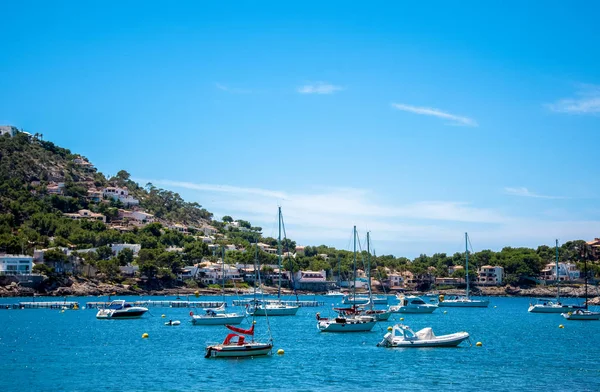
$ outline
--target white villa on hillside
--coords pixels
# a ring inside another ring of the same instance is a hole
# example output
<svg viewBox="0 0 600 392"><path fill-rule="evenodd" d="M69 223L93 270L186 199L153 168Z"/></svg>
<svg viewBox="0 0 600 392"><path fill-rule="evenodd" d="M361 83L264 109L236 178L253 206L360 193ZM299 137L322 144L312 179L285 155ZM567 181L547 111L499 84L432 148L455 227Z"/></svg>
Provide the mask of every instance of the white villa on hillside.
<svg viewBox="0 0 600 392"><path fill-rule="evenodd" d="M129 195L129 192L127 188L113 187L108 187L103 189L103 197L121 201L124 205L133 206L138 205L140 201Z"/></svg>
<svg viewBox="0 0 600 392"><path fill-rule="evenodd" d="M65 213L64 215L72 219L79 220L81 219L96 220L106 223L106 216L91 211L86 209L81 209L83 210L80 210L76 213Z"/></svg>
<svg viewBox="0 0 600 392"><path fill-rule="evenodd" d="M577 268L576 264L572 263L558 263L558 276L560 281L569 280L575 280L581 278L581 273ZM539 277L543 280L557 280L556 267L556 263L548 263L545 268L541 272Z"/></svg>
<svg viewBox="0 0 600 392"><path fill-rule="evenodd" d="M4 125L6 126L0 126L0 136L2 136L7 135L11 137L15 136L18 132L18 130L16 127L8 125Z"/></svg>

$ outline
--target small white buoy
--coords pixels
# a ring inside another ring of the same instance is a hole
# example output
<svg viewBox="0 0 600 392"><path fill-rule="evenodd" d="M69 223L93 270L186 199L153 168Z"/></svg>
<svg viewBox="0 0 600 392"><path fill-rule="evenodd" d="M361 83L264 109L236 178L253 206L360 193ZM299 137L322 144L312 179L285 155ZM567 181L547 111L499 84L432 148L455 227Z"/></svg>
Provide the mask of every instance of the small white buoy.
<svg viewBox="0 0 600 392"><path fill-rule="evenodd" d="M497 306L494 306L494 308L497 308Z"/></svg>
<svg viewBox="0 0 600 392"><path fill-rule="evenodd" d="M284 354L284 350L282 349L278 349L277 352L278 355L282 355Z"/></svg>
<svg viewBox="0 0 600 392"><path fill-rule="evenodd" d="M447 311L444 311L443 314L447 314Z"/></svg>
<svg viewBox="0 0 600 392"><path fill-rule="evenodd" d="M143 339L145 339L149 337L148 333L143 333L142 336Z"/></svg>

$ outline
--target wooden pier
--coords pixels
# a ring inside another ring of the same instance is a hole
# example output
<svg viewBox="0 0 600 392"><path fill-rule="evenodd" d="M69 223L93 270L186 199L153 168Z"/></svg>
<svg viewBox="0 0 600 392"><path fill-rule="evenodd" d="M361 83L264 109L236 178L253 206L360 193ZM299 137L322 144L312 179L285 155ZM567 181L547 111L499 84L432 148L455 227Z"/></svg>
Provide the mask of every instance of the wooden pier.
<svg viewBox="0 0 600 392"><path fill-rule="evenodd" d="M268 300L259 300L259 302L264 303L268 303L272 304L281 303L285 305L291 306L308 307L316 307L323 306L325 302L319 301L290 301ZM253 299L245 299L243 300L233 300L232 303L235 306L244 306L254 301Z"/></svg>
<svg viewBox="0 0 600 392"><path fill-rule="evenodd" d="M52 302L22 302L10 304L0 304L0 309L68 309L75 310L79 309L79 302L63 301L54 301Z"/></svg>
<svg viewBox="0 0 600 392"><path fill-rule="evenodd" d="M144 301L126 301L133 306L152 307L186 308L216 308L223 305L223 301L192 301L170 300L148 300ZM111 302L89 302L85 305L87 309L102 309L109 306Z"/></svg>

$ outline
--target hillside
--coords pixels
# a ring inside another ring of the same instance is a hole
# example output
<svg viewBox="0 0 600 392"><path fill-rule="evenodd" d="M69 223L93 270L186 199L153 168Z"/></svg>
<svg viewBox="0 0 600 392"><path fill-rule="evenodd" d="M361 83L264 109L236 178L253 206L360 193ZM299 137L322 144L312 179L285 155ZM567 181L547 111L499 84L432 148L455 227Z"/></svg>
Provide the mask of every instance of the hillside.
<svg viewBox="0 0 600 392"><path fill-rule="evenodd" d="M128 282L133 285L174 286L184 284L174 278L183 268L210 259L215 260L214 252L224 246L228 247L226 263L253 264L254 253L244 251L257 242L263 243L259 258L261 264L276 264L278 258L274 254L275 239L262 236L261 229L244 220L225 217L221 220L214 220L213 215L199 204L183 200L179 194L147 184L143 187L132 181L128 172L122 169L115 177L107 178L86 158L43 139L37 134L18 133L12 137L0 136L0 253L33 255L35 250L45 249L45 264L62 267L63 263L78 264L70 270L75 274L83 274L109 282ZM384 281L391 274L402 274L402 279L409 279L418 287L428 287L435 277L464 278L464 270L451 272L449 267L464 264L464 253L441 254L422 255L414 259L384 255L371 257L372 275ZM545 245L535 249L506 247L497 253L487 249L470 255L473 268L488 264L502 266L506 275L505 282L515 284L524 278L538 276L547 263L554 261L554 250ZM300 253L293 239L284 239L282 250L291 254L283 263L287 270L326 270L330 279L340 270L346 278L352 269L352 253L323 245L304 247ZM583 261L584 240L563 243L559 249L561 261L579 262ZM118 267L137 266L145 281L125 277ZM108 247L112 244L139 244L139 252L115 252ZM37 271L56 275L52 268L40 265ZM359 268L363 268L368 255L362 251ZM591 269L598 273L598 265L590 265ZM113 196L107 190L124 193ZM200 282L186 282L195 288Z"/></svg>

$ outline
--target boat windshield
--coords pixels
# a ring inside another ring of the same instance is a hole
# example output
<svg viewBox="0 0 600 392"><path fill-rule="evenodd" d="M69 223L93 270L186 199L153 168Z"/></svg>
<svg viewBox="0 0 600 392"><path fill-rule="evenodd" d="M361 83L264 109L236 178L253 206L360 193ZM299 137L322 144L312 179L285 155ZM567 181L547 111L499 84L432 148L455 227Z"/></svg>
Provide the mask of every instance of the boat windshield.
<svg viewBox="0 0 600 392"><path fill-rule="evenodd" d="M412 300L412 304L423 305L426 303L422 300L417 298L417 299Z"/></svg>

